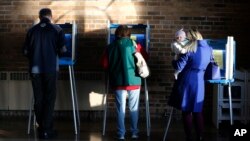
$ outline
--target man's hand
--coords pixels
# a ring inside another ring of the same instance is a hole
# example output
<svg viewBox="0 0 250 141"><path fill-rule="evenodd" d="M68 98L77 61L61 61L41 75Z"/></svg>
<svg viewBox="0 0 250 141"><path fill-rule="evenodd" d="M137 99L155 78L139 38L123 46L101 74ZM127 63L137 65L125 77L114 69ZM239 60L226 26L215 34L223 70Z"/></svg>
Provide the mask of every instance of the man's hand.
<svg viewBox="0 0 250 141"><path fill-rule="evenodd" d="M61 48L60 53L64 53L67 52L67 49L65 45Z"/></svg>

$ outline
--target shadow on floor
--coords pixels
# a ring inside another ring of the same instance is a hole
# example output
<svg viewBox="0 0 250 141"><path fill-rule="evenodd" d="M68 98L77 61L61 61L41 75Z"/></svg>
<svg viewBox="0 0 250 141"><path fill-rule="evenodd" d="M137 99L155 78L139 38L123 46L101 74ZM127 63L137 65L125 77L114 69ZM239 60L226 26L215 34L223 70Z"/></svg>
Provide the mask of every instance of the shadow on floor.
<svg viewBox="0 0 250 141"><path fill-rule="evenodd" d="M55 119L55 128L58 132L58 136L55 141L109 141L115 141L116 126L114 118L107 120L105 136L102 135L103 127L102 119L90 120L81 120L80 130L76 136L74 130L74 125L72 119ZM27 134L28 119L24 118L0 118L0 141L40 141L36 136L35 130L31 129L30 135ZM150 136L147 136L146 123L143 119L139 123L140 135L139 141L163 141L164 132L166 125L167 119L151 119L151 125ZM205 130L204 137L206 141L228 141L230 136L229 127L230 127L228 122L220 124L220 129L216 129L211 123L205 125ZM185 136L182 125L180 120L172 120L167 136L166 141L185 141ZM126 138L127 141L131 140L128 131ZM127 123L126 127L129 128L129 126ZM125 122L128 123L128 121Z"/></svg>

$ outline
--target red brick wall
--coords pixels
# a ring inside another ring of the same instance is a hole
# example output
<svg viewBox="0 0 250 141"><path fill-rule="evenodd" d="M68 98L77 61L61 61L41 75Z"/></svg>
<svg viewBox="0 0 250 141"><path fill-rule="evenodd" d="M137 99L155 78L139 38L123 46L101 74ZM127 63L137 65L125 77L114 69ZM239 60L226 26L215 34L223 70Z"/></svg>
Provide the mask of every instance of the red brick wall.
<svg viewBox="0 0 250 141"><path fill-rule="evenodd" d="M151 27L150 59L149 64L152 75L148 80L148 84L150 96L150 106L153 114L163 113L166 104L166 100L171 90L173 79L173 70L170 62L172 58L171 55L170 43L176 30L183 26L186 29L194 27L199 29L205 38L225 38L229 35L234 36L237 43L237 57L236 59L238 68L250 68L248 52L249 52L249 46L248 42L249 38L249 19L250 15L248 9L250 5L247 0L0 0L0 71L20 71L27 70L27 60L22 56L21 51L22 46L27 29L33 24L34 20L37 20L39 8L48 7L53 10L53 19L55 23L63 23L75 20L78 25L79 30L78 43L78 58L75 71L102 71L98 63L101 54L106 44L107 31L106 29L108 19L113 23L126 24L149 23Z"/></svg>

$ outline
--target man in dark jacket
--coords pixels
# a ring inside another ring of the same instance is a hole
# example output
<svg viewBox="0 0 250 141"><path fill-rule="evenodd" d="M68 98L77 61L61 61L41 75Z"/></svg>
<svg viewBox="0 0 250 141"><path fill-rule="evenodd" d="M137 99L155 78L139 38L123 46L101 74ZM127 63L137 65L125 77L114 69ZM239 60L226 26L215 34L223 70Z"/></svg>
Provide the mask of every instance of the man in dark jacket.
<svg viewBox="0 0 250 141"><path fill-rule="evenodd" d="M29 59L29 71L31 75L34 97L34 108L37 122L39 126L38 128L39 138L46 139L53 138L56 134L53 128L53 114L56 97L56 89L57 73L59 70L59 63L58 65L59 60L58 55L61 53L66 51L64 44L64 34L61 28L56 25L51 23L52 13L51 9L42 8L39 13L40 22L28 30L25 41L23 51L24 55Z"/></svg>

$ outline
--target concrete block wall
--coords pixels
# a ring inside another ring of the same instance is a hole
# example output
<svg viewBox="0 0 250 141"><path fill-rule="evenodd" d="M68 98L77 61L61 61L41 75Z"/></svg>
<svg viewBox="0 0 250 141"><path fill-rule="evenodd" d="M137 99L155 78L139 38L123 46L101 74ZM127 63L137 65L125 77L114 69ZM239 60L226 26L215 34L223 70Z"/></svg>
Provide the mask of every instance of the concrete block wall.
<svg viewBox="0 0 250 141"><path fill-rule="evenodd" d="M151 27L150 36L151 39L149 53L150 57L149 61L149 65L152 74L148 81L148 85L150 97L150 108L152 115L161 115L165 110L167 106L167 100L172 88L173 80L173 70L171 64L172 57L171 54L170 44L173 39L175 31L182 27L186 29L191 28L198 28L205 38L211 38L216 39L221 38L225 38L230 35L235 37L237 44L237 67L249 69L249 59L248 55L249 49L249 20L250 14L248 10L250 2L245 0L0 0L0 71L27 71L27 60L22 56L21 51L22 46L27 29L32 26L33 23L38 20L38 11L44 7L50 7L53 11L53 19L54 23L63 23L76 21L78 28L77 64L75 70L80 72L85 71L102 71L99 62L101 54L107 43L107 23L108 19L112 23L126 24L149 23ZM208 98L207 106L211 104L211 98ZM112 103L110 107L115 106ZM111 97L111 101L114 99Z"/></svg>

